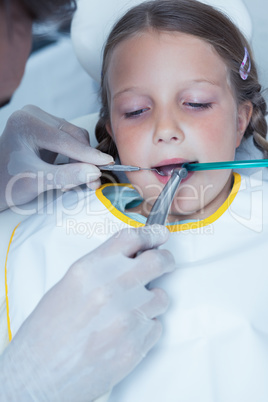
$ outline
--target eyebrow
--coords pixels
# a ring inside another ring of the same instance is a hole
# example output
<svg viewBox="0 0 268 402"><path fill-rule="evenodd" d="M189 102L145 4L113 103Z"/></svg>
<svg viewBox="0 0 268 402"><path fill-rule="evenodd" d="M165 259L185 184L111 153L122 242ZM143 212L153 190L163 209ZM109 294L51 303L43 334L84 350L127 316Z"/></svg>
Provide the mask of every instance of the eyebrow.
<svg viewBox="0 0 268 402"><path fill-rule="evenodd" d="M202 78L198 79L197 79L189 81L189 84L196 83L206 83L215 86L220 86L220 84L219 83L208 79ZM130 92L134 90L140 88L135 86L133 87L128 87L121 90L114 94L113 98L114 99L123 94L127 92Z"/></svg>
<svg viewBox="0 0 268 402"><path fill-rule="evenodd" d="M138 88L139 87L127 87L129 88L125 88L120 91L119 91L116 93L115 94L113 97L113 99L117 98L117 97L126 92L130 92Z"/></svg>
<svg viewBox="0 0 268 402"><path fill-rule="evenodd" d="M201 79L192 80L191 82L198 83L206 83L210 84L214 86L220 86L220 84L218 82L203 78Z"/></svg>

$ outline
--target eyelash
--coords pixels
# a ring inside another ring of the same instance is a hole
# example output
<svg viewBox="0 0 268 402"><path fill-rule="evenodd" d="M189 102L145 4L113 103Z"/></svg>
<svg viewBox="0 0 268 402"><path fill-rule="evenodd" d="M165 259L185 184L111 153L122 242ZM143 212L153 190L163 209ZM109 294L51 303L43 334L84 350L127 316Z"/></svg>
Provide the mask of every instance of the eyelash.
<svg viewBox="0 0 268 402"><path fill-rule="evenodd" d="M150 109L147 108L144 108L140 109L130 112L125 113L125 117L128 118L135 117L133 118L137 117L148 110Z"/></svg>
<svg viewBox="0 0 268 402"><path fill-rule="evenodd" d="M188 106L189 106L194 109L199 109L199 110L212 108L212 103L198 103L186 102L185 105Z"/></svg>
<svg viewBox="0 0 268 402"><path fill-rule="evenodd" d="M198 103L186 102L185 104L186 106L190 106L191 108L196 109L202 110L212 108L212 104L210 103ZM148 110L150 110L147 108L143 108L130 112L125 113L125 118L134 118L139 116Z"/></svg>

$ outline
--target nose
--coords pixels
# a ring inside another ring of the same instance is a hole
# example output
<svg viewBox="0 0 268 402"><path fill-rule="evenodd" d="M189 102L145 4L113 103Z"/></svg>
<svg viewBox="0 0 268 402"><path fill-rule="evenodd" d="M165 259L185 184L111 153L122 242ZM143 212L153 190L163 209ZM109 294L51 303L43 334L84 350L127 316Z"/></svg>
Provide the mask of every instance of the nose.
<svg viewBox="0 0 268 402"><path fill-rule="evenodd" d="M178 116L176 116L172 113L161 112L156 116L154 135L154 144L161 143L181 143L184 139L184 133L182 127L178 118Z"/></svg>

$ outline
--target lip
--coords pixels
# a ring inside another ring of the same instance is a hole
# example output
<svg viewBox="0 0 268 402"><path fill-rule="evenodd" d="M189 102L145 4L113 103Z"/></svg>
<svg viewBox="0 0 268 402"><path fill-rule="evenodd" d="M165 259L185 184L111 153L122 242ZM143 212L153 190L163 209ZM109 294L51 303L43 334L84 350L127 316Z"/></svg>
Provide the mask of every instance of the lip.
<svg viewBox="0 0 268 402"><path fill-rule="evenodd" d="M167 159L162 161L158 163L154 166L152 167L158 167L167 165L176 164L181 164L190 162L189 160L181 158L173 158L171 159Z"/></svg>
<svg viewBox="0 0 268 402"><path fill-rule="evenodd" d="M155 165L156 166L152 166L155 168L168 165L183 165L181 164L192 162L192 161L182 158L173 158L171 159L167 159L163 160ZM170 178L171 176L172 175L162 176L157 173L158 172L153 172L157 178L161 183L166 184ZM181 181L184 182L188 180L194 173L195 172L189 172L186 178Z"/></svg>

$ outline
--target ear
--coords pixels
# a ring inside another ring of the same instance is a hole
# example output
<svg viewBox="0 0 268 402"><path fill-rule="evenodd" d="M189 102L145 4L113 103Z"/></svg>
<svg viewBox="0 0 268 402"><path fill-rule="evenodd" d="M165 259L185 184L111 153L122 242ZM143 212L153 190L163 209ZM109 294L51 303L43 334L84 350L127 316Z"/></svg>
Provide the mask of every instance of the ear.
<svg viewBox="0 0 268 402"><path fill-rule="evenodd" d="M247 101L238 106L237 127L237 138L236 146L237 148L240 144L242 139L251 119L253 111L253 106L251 102Z"/></svg>

